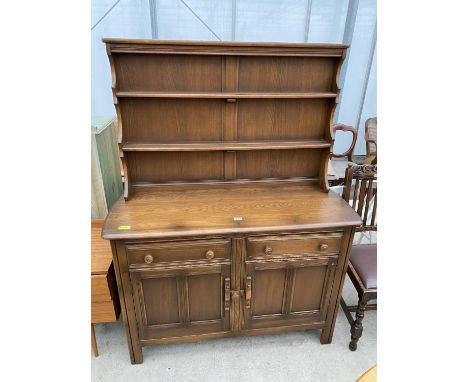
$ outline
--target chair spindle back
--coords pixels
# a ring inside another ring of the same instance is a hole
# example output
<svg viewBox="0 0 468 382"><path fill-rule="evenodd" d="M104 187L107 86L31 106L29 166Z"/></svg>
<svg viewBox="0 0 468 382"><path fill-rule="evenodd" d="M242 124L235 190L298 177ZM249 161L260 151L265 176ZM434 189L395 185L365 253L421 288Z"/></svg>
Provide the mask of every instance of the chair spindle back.
<svg viewBox="0 0 468 382"><path fill-rule="evenodd" d="M363 223L362 226L357 228L356 231L377 231L376 213L377 211L377 165L362 165L350 164L346 170L345 177L345 184L342 197L345 201L351 205L362 219Z"/></svg>

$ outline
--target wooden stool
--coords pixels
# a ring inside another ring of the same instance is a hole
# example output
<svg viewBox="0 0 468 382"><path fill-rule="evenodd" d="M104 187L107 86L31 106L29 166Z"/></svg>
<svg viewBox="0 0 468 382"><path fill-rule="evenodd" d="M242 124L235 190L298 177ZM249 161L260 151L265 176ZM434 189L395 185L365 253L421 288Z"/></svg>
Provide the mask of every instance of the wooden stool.
<svg viewBox="0 0 468 382"><path fill-rule="evenodd" d="M377 382L377 365L376 365L369 369L356 380L356 382Z"/></svg>

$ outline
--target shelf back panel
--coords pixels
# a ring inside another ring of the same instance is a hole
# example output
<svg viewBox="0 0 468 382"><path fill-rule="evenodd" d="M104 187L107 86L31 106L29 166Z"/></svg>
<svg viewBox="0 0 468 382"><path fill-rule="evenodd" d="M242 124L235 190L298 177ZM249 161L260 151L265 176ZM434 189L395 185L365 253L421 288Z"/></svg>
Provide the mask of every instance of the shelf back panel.
<svg viewBox="0 0 468 382"><path fill-rule="evenodd" d="M312 57L239 57L239 63L238 86L239 92L331 92L335 90L336 82L336 67L339 61L335 58Z"/></svg>
<svg viewBox="0 0 468 382"><path fill-rule="evenodd" d="M237 140L244 141L298 139L325 139L324 132L329 125L330 111L334 104L334 100L324 99L308 99L302 100L280 99L243 99L237 101L237 107L234 111L233 128L233 136L227 137L223 131L224 127L227 108L234 107L222 99L187 99L125 98L120 100L120 106L122 114L122 123L124 130L124 141L131 142L161 143L168 142L191 142Z"/></svg>
<svg viewBox="0 0 468 382"><path fill-rule="evenodd" d="M273 150L251 151L236 152L236 174L238 179L284 178L293 177L310 177L314 178L319 176L320 160L321 150L299 149L295 150Z"/></svg>
<svg viewBox="0 0 468 382"><path fill-rule="evenodd" d="M224 180L224 156L223 152L132 152L125 155L132 182L141 183L162 183L172 181L176 181L193 182L203 180Z"/></svg>
<svg viewBox="0 0 468 382"><path fill-rule="evenodd" d="M224 100L188 99L183 100L173 99L130 98L119 100L122 118L122 124L124 131L123 137L124 141L144 142L151 143L191 141L221 141L223 136L223 114Z"/></svg>
<svg viewBox="0 0 468 382"><path fill-rule="evenodd" d="M160 55L138 54L119 54L115 56L115 67L120 91L137 91L204 92L220 92L222 89L222 56L182 55Z"/></svg>
<svg viewBox="0 0 468 382"><path fill-rule="evenodd" d="M271 140L294 139L323 139L325 130L329 126L330 120L330 111L334 104L334 100L324 99L302 100L278 99L252 99L250 100L239 100L237 114L237 138L240 140Z"/></svg>
<svg viewBox="0 0 468 382"><path fill-rule="evenodd" d="M302 177L315 178L319 177L321 150L303 149L295 150L282 150L240 151L235 153L233 158L231 152L218 151L202 152L126 152L127 165L131 175L131 181L137 183L163 183L172 181L189 182L195 182L207 180L224 181L236 179L249 179L254 180L266 178L285 178ZM232 167L236 168L234 172L227 173Z"/></svg>

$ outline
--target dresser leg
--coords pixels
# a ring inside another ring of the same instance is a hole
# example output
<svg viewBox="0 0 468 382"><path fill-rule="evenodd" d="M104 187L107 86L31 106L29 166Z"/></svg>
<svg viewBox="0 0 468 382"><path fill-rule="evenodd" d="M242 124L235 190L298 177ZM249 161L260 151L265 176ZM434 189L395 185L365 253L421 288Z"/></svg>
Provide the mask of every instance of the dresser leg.
<svg viewBox="0 0 468 382"><path fill-rule="evenodd" d="M127 342L131 364L141 364L143 361L142 347L138 344L138 335L133 307L133 299L130 290L130 280L127 272L121 272L121 269L126 269L128 265L126 258L126 252L124 244L120 242L111 241L111 245L113 253L113 263L116 275L116 279L118 288L122 319L124 323L124 327L127 338Z"/></svg>
<svg viewBox="0 0 468 382"><path fill-rule="evenodd" d="M330 344L332 341L332 329L328 328L324 328L321 332L320 343L323 344Z"/></svg>
<svg viewBox="0 0 468 382"><path fill-rule="evenodd" d="M94 325L95 324L91 323L91 343L93 351L94 356L97 357L98 357L99 353L98 352L97 344L95 335L94 326Z"/></svg>
<svg viewBox="0 0 468 382"><path fill-rule="evenodd" d="M133 346L130 354L131 364L142 364L143 362L143 358L142 347L140 346Z"/></svg>

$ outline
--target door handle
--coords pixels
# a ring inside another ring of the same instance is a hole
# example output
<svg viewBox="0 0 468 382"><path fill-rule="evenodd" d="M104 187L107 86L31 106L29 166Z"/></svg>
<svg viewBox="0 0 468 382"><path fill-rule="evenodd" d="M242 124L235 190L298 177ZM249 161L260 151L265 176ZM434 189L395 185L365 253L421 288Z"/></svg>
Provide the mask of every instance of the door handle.
<svg viewBox="0 0 468 382"><path fill-rule="evenodd" d="M227 276L224 280L224 308L227 312L229 310L230 304L230 293L231 295L230 286L230 278L228 277Z"/></svg>
<svg viewBox="0 0 468 382"><path fill-rule="evenodd" d="M247 276L246 279L246 284L245 303L245 307L248 309L250 309L251 305L252 285L252 280L251 276Z"/></svg>

